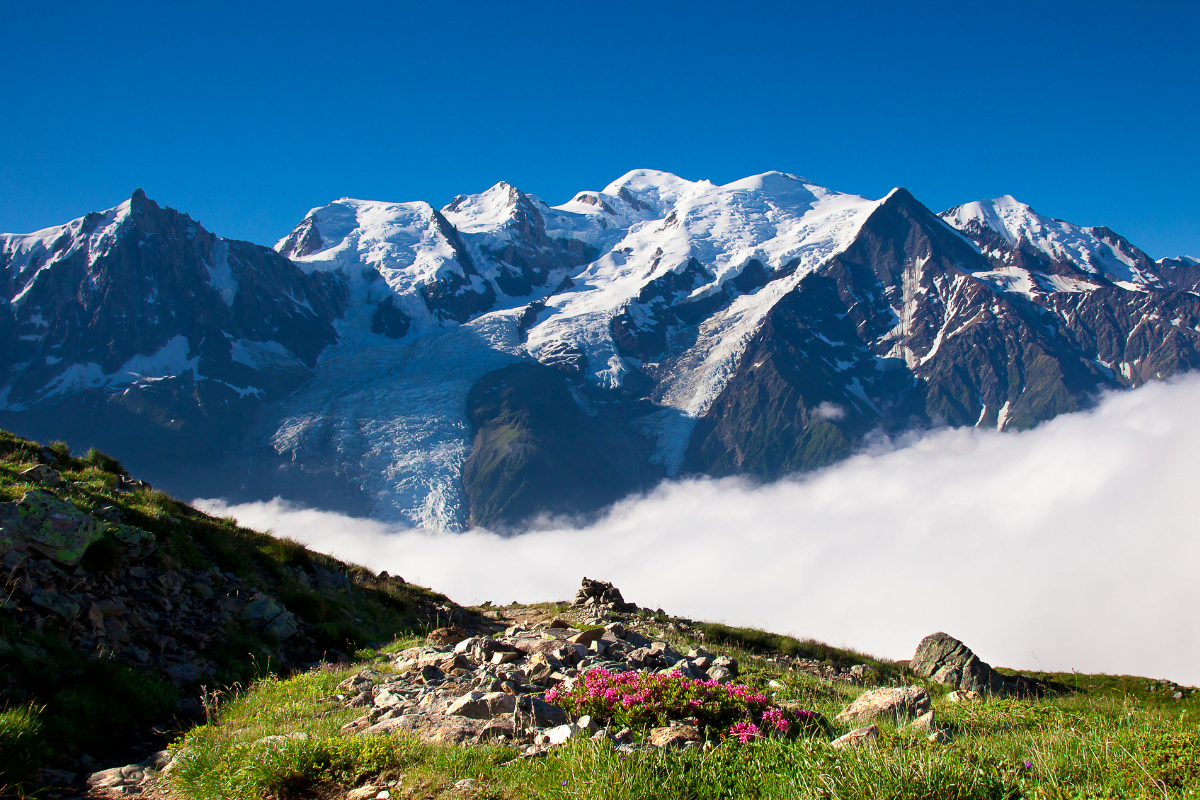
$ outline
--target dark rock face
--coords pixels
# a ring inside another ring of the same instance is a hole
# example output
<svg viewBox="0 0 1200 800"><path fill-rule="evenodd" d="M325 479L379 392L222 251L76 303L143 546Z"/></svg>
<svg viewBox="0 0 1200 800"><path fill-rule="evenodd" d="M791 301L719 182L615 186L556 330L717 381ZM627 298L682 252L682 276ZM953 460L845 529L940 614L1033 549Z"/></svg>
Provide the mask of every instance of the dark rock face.
<svg viewBox="0 0 1200 800"><path fill-rule="evenodd" d="M324 245L322 241L315 217L310 216L294 229L284 241L278 252L286 258L299 258L320 251Z"/></svg>
<svg viewBox="0 0 1200 800"><path fill-rule="evenodd" d="M436 280L423 287L422 294L427 309L442 319L449 319L462 323L479 314L487 311L495 304L496 296L494 286L480 276L457 230L439 213L434 210L433 215L435 225L441 234L451 243L456 261L462 269L462 273L445 269Z"/></svg>
<svg viewBox="0 0 1200 800"><path fill-rule="evenodd" d="M966 691L972 691L981 694L1014 695L1021 696L1043 693L1047 687L1041 682L1026 676L1007 677L1001 674L979 659L964 643L941 631L926 637L922 640L909 664L909 668L916 674L942 684Z"/></svg>
<svg viewBox="0 0 1200 800"><path fill-rule="evenodd" d="M630 443L620 427L601 417L589 418L576 403L566 380L555 371L539 364L521 363L488 373L470 390L466 412L476 430L472 451L463 468L463 482L470 505L471 525L516 524L539 514L576 514L596 510L640 487L640 472Z"/></svg>
<svg viewBox="0 0 1200 800"><path fill-rule="evenodd" d="M0 383L10 383L4 424L25 434L78 439L102 446L114 444L140 468L154 468L146 459L176 459L180 454L219 449L233 439L262 402L292 390L307 380L321 350L338 339L332 323L344 311L347 294L342 279L330 274L307 275L270 248L218 238L184 214L157 205L138 190L123 213L92 214L65 227L49 249L30 252L11 245L0 253L0 367ZM139 431L140 449L126 447L131 429Z"/></svg>
<svg viewBox="0 0 1200 800"><path fill-rule="evenodd" d="M395 307L394 297L390 295L379 303L372 316L371 325L371 331L385 336L392 339L401 339L408 331L412 322L411 318Z"/></svg>

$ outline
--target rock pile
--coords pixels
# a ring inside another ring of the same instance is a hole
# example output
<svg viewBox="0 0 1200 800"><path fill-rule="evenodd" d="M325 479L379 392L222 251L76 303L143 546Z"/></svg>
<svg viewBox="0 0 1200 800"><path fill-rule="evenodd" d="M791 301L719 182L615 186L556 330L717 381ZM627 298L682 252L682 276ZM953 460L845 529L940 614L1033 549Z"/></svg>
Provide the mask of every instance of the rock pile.
<svg viewBox="0 0 1200 800"><path fill-rule="evenodd" d="M594 580L584 577L582 581L582 585L575 597L573 605L577 607L589 607L618 612L632 612L637 610L637 605L625 602L619 590L612 584Z"/></svg>
<svg viewBox="0 0 1200 800"><path fill-rule="evenodd" d="M636 744L628 732L603 731L587 716L571 721L564 710L544 700L546 690L569 683L587 670L677 672L689 678L728 682L738 675L737 660L698 649L682 655L664 641L652 641L619 620L602 627L579 629L560 619L529 625L518 623L495 637L471 636L460 630L458 641L451 643L453 629L434 631L433 641L444 642L406 650L394 656L391 673L366 670L342 683L335 701L344 706L363 708L362 715L344 727L346 731L365 735L409 730L428 742L475 743L496 739L522 746L529 756L579 736L610 736L618 747L628 750L650 747L700 747L700 732L676 726L652 732L647 743ZM611 585L605 585L601 592L614 607L629 607Z"/></svg>
<svg viewBox="0 0 1200 800"><path fill-rule="evenodd" d="M938 632L925 637L918 646L915 654L909 663L909 668L917 675L965 692L1003 696L1015 695L1019 697L1044 694L1046 687L1044 683L1028 676L1004 676L982 661L962 642L943 632Z"/></svg>

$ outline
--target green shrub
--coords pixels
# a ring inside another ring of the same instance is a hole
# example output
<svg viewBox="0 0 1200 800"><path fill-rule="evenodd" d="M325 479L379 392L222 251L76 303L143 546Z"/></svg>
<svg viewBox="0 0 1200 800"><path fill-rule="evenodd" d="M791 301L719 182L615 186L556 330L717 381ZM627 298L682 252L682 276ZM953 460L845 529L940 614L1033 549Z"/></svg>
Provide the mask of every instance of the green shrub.
<svg viewBox="0 0 1200 800"><path fill-rule="evenodd" d="M55 454L55 456L61 460L66 461L71 459L71 452L68 444L64 441L59 440L48 445L48 449Z"/></svg>
<svg viewBox="0 0 1200 800"><path fill-rule="evenodd" d="M70 686L55 693L47 703L46 732L51 742L77 744L86 748L104 745L115 736L127 736L148 725L166 718L172 711L179 696L178 691L164 680L135 669L102 659L85 664Z"/></svg>
<svg viewBox="0 0 1200 800"><path fill-rule="evenodd" d="M327 603L324 598L314 592L301 590L289 590L280 593L280 598L288 609L306 622L317 624L327 621L329 611Z"/></svg>

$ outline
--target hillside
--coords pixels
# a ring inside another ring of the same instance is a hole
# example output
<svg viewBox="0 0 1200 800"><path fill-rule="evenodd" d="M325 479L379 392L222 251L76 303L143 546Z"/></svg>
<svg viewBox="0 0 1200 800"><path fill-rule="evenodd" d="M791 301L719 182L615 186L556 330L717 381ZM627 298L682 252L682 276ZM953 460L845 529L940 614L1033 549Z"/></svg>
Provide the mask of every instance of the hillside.
<svg viewBox="0 0 1200 800"><path fill-rule="evenodd" d="M0 564L4 565L0 617L0 705L6 716L33 710L42 730L30 757L42 765L73 764L84 755L97 763L143 759L166 744L168 733L205 717L201 696L272 674L286 674L322 663L347 662L366 649L422 633L450 621L473 628L480 621L437 593L305 549L297 543L238 527L232 520L210 517L127 475L118 462L96 450L75 458L61 443L44 447L0 431Z"/></svg>
<svg viewBox="0 0 1200 800"><path fill-rule="evenodd" d="M6 574L5 602L0 613L0 794L23 795L38 785L45 797L250 798L705 798L734 797L947 798L1189 797L1200 791L1200 697L1193 688L1131 676L1018 673L988 666L964 644L943 633L925 637L908 661L890 661L808 640L681 618L630 603L614 586L585 578L575 599L539 604L461 608L438 594L203 514L128 476L116 461L96 451L82 457L3 433L0 437L0 550Z"/></svg>

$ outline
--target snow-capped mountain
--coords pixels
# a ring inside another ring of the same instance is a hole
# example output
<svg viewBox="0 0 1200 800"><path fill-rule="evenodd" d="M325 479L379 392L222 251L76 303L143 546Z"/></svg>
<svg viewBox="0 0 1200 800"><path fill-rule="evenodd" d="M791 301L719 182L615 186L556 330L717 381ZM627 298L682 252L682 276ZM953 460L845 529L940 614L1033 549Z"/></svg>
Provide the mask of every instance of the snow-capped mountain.
<svg viewBox="0 0 1200 800"><path fill-rule="evenodd" d="M1167 376L1200 363L1200 262L1190 258L1154 260L1106 227L1083 227L1045 217L1010 197L967 203L937 216L900 188L878 201L842 194L778 172L720 185L640 169L554 208L504 182L436 209L424 202L384 203L343 198L310 213L271 251L216 238L179 213L159 209L139 194L117 209L36 234L1 238L4 424L19 430L101 444L99 429L119 411L126 428L190 442L202 419L220 419L224 437L210 437L208 466L170 484L180 493L220 493L236 501L273 496L442 529L516 524L538 514L588 512L667 477L688 473L776 476L843 458L867 433L938 424L1023 427L1088 404L1098 391ZM65 409L87 407L86 421L49 433ZM81 331L82 349L66 345L67 329Z"/></svg>

